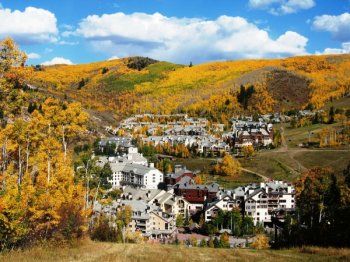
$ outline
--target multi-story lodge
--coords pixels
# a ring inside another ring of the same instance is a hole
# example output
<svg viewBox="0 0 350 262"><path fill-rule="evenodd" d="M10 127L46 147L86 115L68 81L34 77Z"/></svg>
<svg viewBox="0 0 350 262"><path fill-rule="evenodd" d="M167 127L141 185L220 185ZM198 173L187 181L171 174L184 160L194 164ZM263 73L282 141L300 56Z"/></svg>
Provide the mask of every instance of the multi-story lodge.
<svg viewBox="0 0 350 262"><path fill-rule="evenodd" d="M114 144L115 146L115 153L117 153L118 149L120 152L127 153L129 148L132 147L132 139L128 137L112 137L108 138L105 138L100 140L98 144L98 147L101 152L104 152L107 146L110 145Z"/></svg>
<svg viewBox="0 0 350 262"><path fill-rule="evenodd" d="M136 200L130 200L120 199L117 201L113 201L111 205L107 206L103 206L97 202L94 205L93 212L94 210L94 218L98 217L99 214L105 214L111 218L111 221L115 221L115 218L121 207L126 206L130 206L132 212L131 221L128 226L128 230L132 232L141 232L143 236L153 238L162 238L170 236L175 232L176 228L175 215L162 211L159 206L153 204L149 204L144 201ZM115 222L110 223L115 226Z"/></svg>
<svg viewBox="0 0 350 262"><path fill-rule="evenodd" d="M259 188L250 188L247 192L244 208L245 213L253 218L254 224L261 223L272 223L271 218L272 212L279 210L283 210L288 211L295 209L295 192L294 187L292 184L279 181L271 181L273 182L261 183Z"/></svg>
<svg viewBox="0 0 350 262"><path fill-rule="evenodd" d="M159 184L164 181L164 177L162 172L155 168L153 163L148 164L147 159L137 152L137 148L130 147L128 155L126 155L119 157L101 157L97 162L101 167L108 162L110 166L112 171L112 176L109 180L113 188L129 185L136 187L144 188L149 189L157 189Z"/></svg>
<svg viewBox="0 0 350 262"><path fill-rule="evenodd" d="M148 204L142 201L132 200L121 200L118 204L117 208L117 212L120 207L126 205L130 206L132 210L132 220L128 226L129 230L132 232L140 231L145 236L155 238L161 238L169 236L173 234L176 229L176 223L175 216L171 214L164 212L157 206Z"/></svg>
<svg viewBox="0 0 350 262"><path fill-rule="evenodd" d="M231 196L227 195L225 195L220 199L214 202L210 203L206 206L204 214L205 222L207 222L211 221L213 217L214 217L218 214L219 210L226 211L231 211L235 208L239 207L240 204L240 200L233 199Z"/></svg>
<svg viewBox="0 0 350 262"><path fill-rule="evenodd" d="M165 177L165 183L168 185L172 186L180 182L182 178L186 176L192 178L193 178L193 172L189 170L185 167L181 165L175 165L174 171L175 172L170 174Z"/></svg>
<svg viewBox="0 0 350 262"><path fill-rule="evenodd" d="M295 192L292 184L281 181L272 181L270 182L255 184L251 184L239 187L233 190L223 191L219 191L217 194L217 199L215 202L209 203L205 206L205 221L209 222L212 218L216 216L219 210L226 211L230 211L234 208L239 208L248 216L252 217L255 225L259 223L266 225L270 224L273 213L281 211L285 213L292 212L295 208Z"/></svg>
<svg viewBox="0 0 350 262"><path fill-rule="evenodd" d="M121 196L122 199L127 200L134 200L143 201L148 204L152 204L157 206L164 212L175 215L182 215L184 218L186 214L186 210L189 210L190 203L183 198L184 197L174 195L173 193L167 192L163 190L157 189L142 189L144 188L137 189L130 187L125 187Z"/></svg>
<svg viewBox="0 0 350 262"><path fill-rule="evenodd" d="M178 196L182 196L187 201L190 203L189 210L191 214L196 213L204 208L205 204L215 201L217 198L217 193L219 190L219 185L215 183L208 185L201 185L195 184L192 178L185 176L173 187L174 194Z"/></svg>

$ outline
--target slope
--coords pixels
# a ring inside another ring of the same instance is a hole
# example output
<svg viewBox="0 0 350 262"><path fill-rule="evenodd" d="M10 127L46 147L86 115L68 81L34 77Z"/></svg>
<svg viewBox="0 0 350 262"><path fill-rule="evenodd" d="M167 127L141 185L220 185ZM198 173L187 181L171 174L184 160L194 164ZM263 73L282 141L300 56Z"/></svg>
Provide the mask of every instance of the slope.
<svg viewBox="0 0 350 262"><path fill-rule="evenodd" d="M284 59L231 61L202 64L191 67L163 62L156 62L146 65L142 68L133 69L127 65L136 58L129 58L82 65L42 67L42 71L35 72L31 83L46 89L52 94L63 95L74 100L80 101L85 107L100 112L107 112L117 120L124 116L139 112L156 112L167 113L184 111L199 115L205 114L214 120L227 121L229 115L243 112L242 106L237 102L236 95L241 85L254 85L255 92L249 102L247 111L265 113L269 111L279 111L302 108L309 104L316 108L322 107L329 100L339 98L350 92L350 55L339 55L337 56L315 56L295 57Z"/></svg>

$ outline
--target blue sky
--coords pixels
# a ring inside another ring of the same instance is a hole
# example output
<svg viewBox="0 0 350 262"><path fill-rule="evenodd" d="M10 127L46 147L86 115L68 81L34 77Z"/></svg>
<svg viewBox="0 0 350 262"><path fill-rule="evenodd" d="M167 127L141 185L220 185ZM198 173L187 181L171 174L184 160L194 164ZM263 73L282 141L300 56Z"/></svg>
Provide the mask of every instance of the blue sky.
<svg viewBox="0 0 350 262"><path fill-rule="evenodd" d="M0 38L11 36L29 56L28 64L85 63L137 55L147 56L157 59L186 64L190 62L197 63L220 60L284 57L310 54L350 53L350 0L186 0L62 0L58 1L18 0L0 0Z"/></svg>

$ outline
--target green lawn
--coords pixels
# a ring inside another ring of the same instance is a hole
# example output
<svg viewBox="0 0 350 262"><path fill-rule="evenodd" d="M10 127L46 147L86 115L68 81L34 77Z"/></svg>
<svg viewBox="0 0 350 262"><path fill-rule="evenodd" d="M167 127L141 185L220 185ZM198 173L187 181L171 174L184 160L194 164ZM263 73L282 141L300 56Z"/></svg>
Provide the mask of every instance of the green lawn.
<svg viewBox="0 0 350 262"><path fill-rule="evenodd" d="M70 247L53 246L51 247L36 247L28 250L20 251L12 251L8 253L0 254L0 262L14 262L18 261L22 262L61 261L97 261L101 262L118 261L140 261L145 262L149 261L156 262L176 261L180 262L185 261L193 262L212 261L267 261L282 262L307 261L349 261L350 253L350 249L332 249L314 248L310 247L301 249L279 250L270 250L235 249L191 248L185 246L140 244L121 244L93 242L90 241L83 244Z"/></svg>
<svg viewBox="0 0 350 262"><path fill-rule="evenodd" d="M336 171L340 171L344 170L347 165L350 161L350 151L345 152L347 151L333 150L335 151L324 151L302 152L298 153L295 155L295 159L301 162L305 167L309 169L315 167L330 167Z"/></svg>
<svg viewBox="0 0 350 262"><path fill-rule="evenodd" d="M199 172L208 174L212 168L216 161L215 159L203 158L190 158L186 159L177 159L175 162L175 164L180 164L186 166L186 168L195 172Z"/></svg>
<svg viewBox="0 0 350 262"><path fill-rule="evenodd" d="M101 80L104 85L105 89L109 91L117 91L119 92L133 90L135 85L140 84L146 82L153 82L164 77L164 73L171 71L181 66L165 62L158 62L147 67L148 73L144 74L137 74L139 73L120 75L112 74L105 78Z"/></svg>
<svg viewBox="0 0 350 262"><path fill-rule="evenodd" d="M271 151L267 151L262 153L259 153L254 157L247 159L241 159L240 161L242 166L247 169L251 170L251 171L259 173L273 179L290 181L294 180L298 173L298 168L297 164L293 160L288 157L286 153L276 152Z"/></svg>
<svg viewBox="0 0 350 262"><path fill-rule="evenodd" d="M342 125L340 123L328 124L318 124L297 128L290 128L290 124L288 123L284 123L282 124L276 124L274 128L279 129L283 126L285 139L288 146L288 147L293 148L297 148L299 144L304 143L308 143L310 138L310 142L317 142L319 141L318 137L318 133L324 128L333 127L338 127Z"/></svg>
<svg viewBox="0 0 350 262"><path fill-rule="evenodd" d="M239 175L234 177L226 176L216 176L208 175L206 178L207 182L215 182L217 183L226 189L231 189L254 182L258 183L262 181L262 180L259 176L249 173L243 172Z"/></svg>
<svg viewBox="0 0 350 262"><path fill-rule="evenodd" d="M190 170L199 172L205 174L206 182L208 183L215 182L225 188L230 189L243 185L248 184L254 182L260 182L261 178L258 176L250 173L242 172L240 175L232 177L228 176L214 176L209 174L211 170L216 161L215 159L203 158L195 158L191 159L178 159L174 164L181 164L186 166Z"/></svg>

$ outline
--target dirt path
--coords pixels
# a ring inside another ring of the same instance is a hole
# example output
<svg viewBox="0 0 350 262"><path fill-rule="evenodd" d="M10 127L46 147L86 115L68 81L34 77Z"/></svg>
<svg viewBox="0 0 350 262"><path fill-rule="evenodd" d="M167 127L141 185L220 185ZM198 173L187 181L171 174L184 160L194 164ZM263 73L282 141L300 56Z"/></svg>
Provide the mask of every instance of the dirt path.
<svg viewBox="0 0 350 262"><path fill-rule="evenodd" d="M265 176L261 174L245 168L240 167L242 168L239 168L243 171L247 172L248 173L254 174L262 178L264 182L270 181L271 179L266 176Z"/></svg>
<svg viewBox="0 0 350 262"><path fill-rule="evenodd" d="M283 127L280 128L281 132L281 147L273 152L277 152L286 153L288 157L296 163L298 167L298 171L294 170L299 173L301 173L306 170L308 169L297 159L296 160L296 155L297 155L304 152L346 152L350 153L350 149L318 149L298 148L289 148L285 138L284 129ZM292 167L291 170L293 170Z"/></svg>

